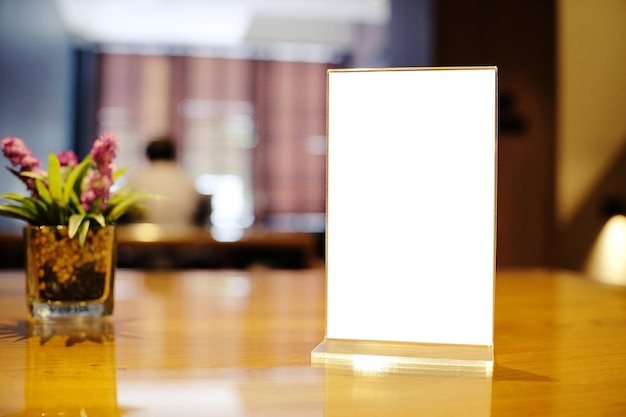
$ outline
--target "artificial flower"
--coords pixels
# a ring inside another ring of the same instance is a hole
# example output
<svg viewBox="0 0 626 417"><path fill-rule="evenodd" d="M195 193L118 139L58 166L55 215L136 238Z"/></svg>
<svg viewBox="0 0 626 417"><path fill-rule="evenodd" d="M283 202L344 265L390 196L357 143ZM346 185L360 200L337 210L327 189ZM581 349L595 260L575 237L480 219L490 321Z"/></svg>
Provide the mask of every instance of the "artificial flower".
<svg viewBox="0 0 626 417"><path fill-rule="evenodd" d="M80 244L84 245L90 227L94 225L102 227L112 224L137 203L143 199L156 197L145 193L133 192L124 187L112 192L113 183L125 172L125 168L116 170L113 163L119 146L117 138L108 132L96 139L89 154L79 163L74 151L65 151L56 155L52 153L48 156L48 171L41 169L41 162L19 137L5 137L1 143L2 151L13 167L7 168L27 186L30 196L10 192L0 195L0 198L11 202L0 204L0 215L23 220L32 225L55 225L68 226L68 233L70 237L78 236Z"/></svg>

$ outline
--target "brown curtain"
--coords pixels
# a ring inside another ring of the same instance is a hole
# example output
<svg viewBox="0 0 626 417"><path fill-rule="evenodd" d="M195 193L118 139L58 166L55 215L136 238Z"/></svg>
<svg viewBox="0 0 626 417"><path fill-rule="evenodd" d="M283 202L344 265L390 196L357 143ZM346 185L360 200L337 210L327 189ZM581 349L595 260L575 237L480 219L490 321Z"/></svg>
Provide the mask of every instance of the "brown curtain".
<svg viewBox="0 0 626 417"><path fill-rule="evenodd" d="M271 223L276 214L325 213L325 185L326 73L331 64L234 59L208 57L102 54L100 61L100 98L97 130L114 131L123 143L123 163L136 163L147 140L157 135L170 134L177 139L182 163L189 161L195 166L202 165L197 159L204 140L195 127L183 115L190 103L204 103L229 106L250 102L254 124L254 136L249 158L245 158L236 153L221 153L218 141L213 141L209 152L213 165L222 164L224 171L242 169L236 164L245 164L250 170L256 223Z"/></svg>

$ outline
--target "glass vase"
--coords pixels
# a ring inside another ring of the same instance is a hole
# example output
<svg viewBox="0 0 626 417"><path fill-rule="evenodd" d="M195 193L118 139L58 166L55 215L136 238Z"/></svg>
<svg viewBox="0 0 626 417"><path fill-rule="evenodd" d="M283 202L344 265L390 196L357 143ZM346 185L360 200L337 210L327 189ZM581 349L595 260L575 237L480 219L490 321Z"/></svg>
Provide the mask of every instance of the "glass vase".
<svg viewBox="0 0 626 417"><path fill-rule="evenodd" d="M84 246L80 246L77 236L69 239L67 226L26 226L25 231L27 288L27 302L31 319L40 320L71 318L96 318L112 314L114 302L114 277L116 265L116 247L115 226L90 227Z"/></svg>

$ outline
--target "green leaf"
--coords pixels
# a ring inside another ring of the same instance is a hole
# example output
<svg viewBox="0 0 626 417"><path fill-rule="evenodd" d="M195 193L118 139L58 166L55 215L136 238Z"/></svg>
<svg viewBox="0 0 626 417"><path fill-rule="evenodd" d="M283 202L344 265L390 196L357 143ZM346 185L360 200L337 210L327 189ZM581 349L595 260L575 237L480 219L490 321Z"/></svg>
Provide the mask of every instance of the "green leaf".
<svg viewBox="0 0 626 417"><path fill-rule="evenodd" d="M19 202L21 203L23 200L27 198L27 197L23 195L18 193L9 192L1 195L0 194L0 198L14 201Z"/></svg>
<svg viewBox="0 0 626 417"><path fill-rule="evenodd" d="M130 187L126 186L112 194L108 201L108 208L110 209L119 204L130 198L141 200L145 199L164 200L169 197L154 194L146 193L142 192L132 191Z"/></svg>
<svg viewBox="0 0 626 417"><path fill-rule="evenodd" d="M72 169L72 170L68 176L63 192L63 198L67 205L69 203L71 198L72 198L71 194L74 193L79 196L80 192L80 188L82 181L88 170L91 164L91 157L89 154L79 165Z"/></svg>
<svg viewBox="0 0 626 417"><path fill-rule="evenodd" d="M87 216L87 217L96 221L100 226L105 227L106 225L106 221L104 216L100 213L92 213Z"/></svg>
<svg viewBox="0 0 626 417"><path fill-rule="evenodd" d="M10 172L17 178L21 181L24 181L23 177L21 176L19 171L16 170L9 167L7 167L7 170Z"/></svg>
<svg viewBox="0 0 626 417"><path fill-rule="evenodd" d="M55 201L52 201L48 206L48 223L52 225L58 225L65 224L65 223L62 218L60 209L58 205Z"/></svg>
<svg viewBox="0 0 626 417"><path fill-rule="evenodd" d="M90 225L90 221L87 219L80 225L79 236L79 245L81 248L84 247L89 229Z"/></svg>
<svg viewBox="0 0 626 417"><path fill-rule="evenodd" d="M7 166L7 170L13 174L11 175L13 175L23 183L26 184L26 180L25 177L32 178L37 179L35 178L39 178L45 180L45 175L38 173L27 171L21 172L8 167Z"/></svg>
<svg viewBox="0 0 626 417"><path fill-rule="evenodd" d="M41 199L48 204L52 204L52 199L49 192L44 183L40 178L36 178L36 184L37 192Z"/></svg>
<svg viewBox="0 0 626 417"><path fill-rule="evenodd" d="M61 206L67 205L66 204L63 198L62 182L61 167L58 158L54 153L50 153L48 159L49 163L48 172L48 185L51 197L55 201Z"/></svg>
<svg viewBox="0 0 626 417"><path fill-rule="evenodd" d="M86 211L82 206L79 198L75 192L71 192L73 193L70 193L70 201L73 209L79 213L80 214L86 214Z"/></svg>
<svg viewBox="0 0 626 417"><path fill-rule="evenodd" d="M68 230L68 236L72 239L77 233L78 235L79 245L82 249L84 246L90 226L90 222L89 218L94 217L91 215L87 215L75 214L70 216Z"/></svg>
<svg viewBox="0 0 626 417"><path fill-rule="evenodd" d="M42 200L33 198L28 198L28 203L25 202L24 205L31 204L36 208L37 215L39 219L38 223L42 224L46 223L46 220L49 214L49 206L45 204Z"/></svg>
<svg viewBox="0 0 626 417"><path fill-rule="evenodd" d="M119 178L125 174L128 169L128 165L117 170L113 173L113 177L112 177L114 182L118 180Z"/></svg>
<svg viewBox="0 0 626 417"><path fill-rule="evenodd" d="M23 207L6 204L0 204L0 215L11 218L21 219L30 223L37 223L37 216Z"/></svg>
<svg viewBox="0 0 626 417"><path fill-rule="evenodd" d="M44 171L44 173L29 171L25 171L21 172L16 173L23 181L23 177L26 177L36 179L40 179L44 181L47 179L47 175Z"/></svg>
<svg viewBox="0 0 626 417"><path fill-rule="evenodd" d="M71 238L75 236L84 220L87 217L83 214L74 214L70 216L68 224L68 236Z"/></svg>
<svg viewBox="0 0 626 417"><path fill-rule="evenodd" d="M116 201L114 204L110 204L110 211L107 211L105 214L107 218L110 222L113 222L123 215L129 209L138 202L150 198L159 198L150 194L142 193L134 193L130 194L125 194L122 196L116 196Z"/></svg>
<svg viewBox="0 0 626 417"><path fill-rule="evenodd" d="M40 206L39 206L34 202L38 200L36 200L31 198L25 198L20 201L20 202L23 208L28 211L32 213L33 213L34 216L40 217L39 214Z"/></svg>

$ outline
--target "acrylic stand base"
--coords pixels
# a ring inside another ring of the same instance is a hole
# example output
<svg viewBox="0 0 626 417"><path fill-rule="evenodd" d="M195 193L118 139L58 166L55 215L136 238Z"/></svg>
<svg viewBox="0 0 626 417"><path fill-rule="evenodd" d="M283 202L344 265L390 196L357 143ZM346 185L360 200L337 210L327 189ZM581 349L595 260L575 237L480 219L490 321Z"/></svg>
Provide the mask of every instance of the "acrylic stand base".
<svg viewBox="0 0 626 417"><path fill-rule="evenodd" d="M111 302L100 302L96 301L90 302L56 302L46 303L35 301L31 301L29 306L30 314L33 320L67 319L90 318L100 318L111 314L112 310L112 306Z"/></svg>
<svg viewBox="0 0 626 417"><path fill-rule="evenodd" d="M77 317L72 318L56 318L45 320L31 320L27 322L27 333L28 337L39 337L42 345L44 344L55 336L65 337L67 346L87 340L98 343L114 340L114 327L113 323L105 318Z"/></svg>
<svg viewBox="0 0 626 417"><path fill-rule="evenodd" d="M441 374L483 376L492 377L494 363L493 346L451 345L349 340L326 339L311 352L311 366L348 369L361 372L400 373Z"/></svg>

